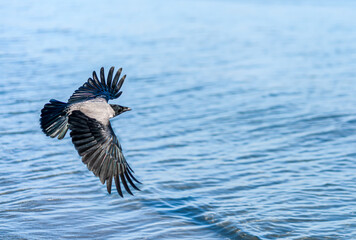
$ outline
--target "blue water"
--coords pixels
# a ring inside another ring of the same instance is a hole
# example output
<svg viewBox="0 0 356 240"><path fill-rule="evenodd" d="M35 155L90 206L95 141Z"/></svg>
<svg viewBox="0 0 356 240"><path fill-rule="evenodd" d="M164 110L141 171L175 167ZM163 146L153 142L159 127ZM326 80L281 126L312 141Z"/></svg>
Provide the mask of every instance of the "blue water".
<svg viewBox="0 0 356 240"><path fill-rule="evenodd" d="M38 1L0 1L0 239L305 239L356 239L356 3L351 1L163 1ZM101 66L123 68L127 76L122 95L115 103L131 107L133 111L124 114L113 120L112 125L121 142L127 159L139 180L143 182L142 191L122 199L116 193L109 195L106 189L81 161L68 136L62 141L46 137L39 128L40 109L51 98L64 101Z"/></svg>

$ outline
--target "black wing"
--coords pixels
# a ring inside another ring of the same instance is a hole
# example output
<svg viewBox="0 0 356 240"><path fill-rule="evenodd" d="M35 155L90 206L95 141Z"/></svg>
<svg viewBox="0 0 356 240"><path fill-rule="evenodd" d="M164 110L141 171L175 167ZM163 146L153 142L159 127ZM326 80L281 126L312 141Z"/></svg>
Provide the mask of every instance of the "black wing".
<svg viewBox="0 0 356 240"><path fill-rule="evenodd" d="M100 82L95 71L93 73L93 78L89 78L87 82L73 93L73 95L69 98L68 103L72 103L81 101L88 100L98 97L105 98L107 102L111 99L115 99L119 97L122 93L120 89L127 75L125 75L119 80L122 71L122 67L118 70L113 79L112 79L114 68L115 67L111 67L108 74L107 80L105 81L104 69L103 66L100 70Z"/></svg>
<svg viewBox="0 0 356 240"><path fill-rule="evenodd" d="M70 136L72 137L72 141L80 156L82 156L82 160L87 166L89 170L93 172L99 178L103 185L106 180L107 192L111 193L112 179L114 178L117 190L120 196L123 197L120 184L120 178L124 187L129 194L133 195L129 187L128 183L137 190L139 190L135 185L132 179L137 182L140 183L132 174L133 171L128 164L122 152L122 149L112 128L110 122L106 126L92 118L89 117L80 111L73 111L69 118L69 127L71 130Z"/></svg>

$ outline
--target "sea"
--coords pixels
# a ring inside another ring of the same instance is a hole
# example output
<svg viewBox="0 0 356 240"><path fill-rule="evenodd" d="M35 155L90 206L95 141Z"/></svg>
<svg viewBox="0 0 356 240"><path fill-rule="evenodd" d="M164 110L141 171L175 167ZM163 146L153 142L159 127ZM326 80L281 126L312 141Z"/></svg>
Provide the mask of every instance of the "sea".
<svg viewBox="0 0 356 240"><path fill-rule="evenodd" d="M276 0L200 0L66 1L29 1L0 1L0 239L207 239L261 240L266 239L320 240L329 239L356 240L356 1ZM40 129L39 120L41 109L51 99L65 101L95 72L104 67L106 75L111 66L122 68L127 77L122 88L123 95L109 103L131 107L131 111L112 119L111 124L122 145L124 155L141 184L132 197L125 191L122 199L114 190L108 195L106 188L82 162L68 135L62 140L47 138Z"/></svg>

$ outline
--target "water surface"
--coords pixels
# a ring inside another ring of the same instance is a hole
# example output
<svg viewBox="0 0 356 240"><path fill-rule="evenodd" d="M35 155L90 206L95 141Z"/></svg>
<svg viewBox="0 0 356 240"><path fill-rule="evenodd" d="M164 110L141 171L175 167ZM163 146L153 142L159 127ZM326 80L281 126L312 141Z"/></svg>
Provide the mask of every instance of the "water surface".
<svg viewBox="0 0 356 240"><path fill-rule="evenodd" d="M5 239L223 239L356 239L356 27L356 4L351 1L254 1L153 1L122 1L41 1L25 2L13 1L0 3L0 164L0 238ZM122 67L128 76L123 88L124 94L115 102L134 109L112 121L113 127L119 137L128 161L143 184L142 191L122 199L116 194L107 195L106 188L82 163L68 136L63 140L50 139L41 132L38 121L41 108L51 97L64 101L102 65L107 71L111 66Z"/></svg>

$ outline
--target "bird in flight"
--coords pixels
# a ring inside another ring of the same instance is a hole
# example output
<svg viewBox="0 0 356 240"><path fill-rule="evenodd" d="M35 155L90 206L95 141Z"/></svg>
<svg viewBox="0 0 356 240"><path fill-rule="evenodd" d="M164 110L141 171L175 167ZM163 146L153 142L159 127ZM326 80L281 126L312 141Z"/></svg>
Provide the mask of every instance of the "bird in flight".
<svg viewBox="0 0 356 240"><path fill-rule="evenodd" d="M122 93L120 89L126 77L126 74L119 80L123 68L118 69L113 79L114 67L111 67L105 81L104 68L100 68L100 82L95 71L93 72L93 76L72 94L67 103L52 99L44 107L41 111L40 124L43 131L46 135L54 138L63 139L69 128L73 144L81 157L83 162L100 180L102 184L106 183L108 193L111 194L112 180L114 179L118 194L123 197L120 180L126 191L132 195L129 185L138 190L134 182L140 183L133 175L133 171L127 162L122 152L121 146L114 132L110 123L110 119L132 109L114 104L108 104L108 101L119 97Z"/></svg>

